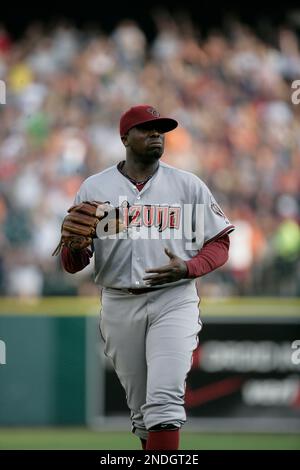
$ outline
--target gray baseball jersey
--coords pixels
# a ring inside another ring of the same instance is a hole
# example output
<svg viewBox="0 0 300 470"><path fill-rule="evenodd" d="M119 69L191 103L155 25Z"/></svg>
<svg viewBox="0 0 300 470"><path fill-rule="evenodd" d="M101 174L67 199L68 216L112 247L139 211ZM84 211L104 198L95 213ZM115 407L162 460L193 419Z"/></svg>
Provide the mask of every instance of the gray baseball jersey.
<svg viewBox="0 0 300 470"><path fill-rule="evenodd" d="M165 246L184 260L188 260L195 256L204 243L224 233L228 233L234 228L220 209L207 186L195 175L160 162L159 168L140 192L132 182L121 173L115 165L86 179L81 186L75 198L75 204L89 200L104 201L109 200L112 205L116 207L127 202L129 207L124 210L124 217L131 221L127 231L113 236L94 240L95 264L95 282L104 287L127 288L136 288L145 287L143 279L146 269L161 266L168 263L168 259L164 251ZM185 278L175 284L183 284L191 281Z"/></svg>
<svg viewBox="0 0 300 470"><path fill-rule="evenodd" d="M194 279L185 279L158 287L136 295L126 290L144 288L145 269L162 266L169 262L164 250L166 246L176 255L186 260L195 256L204 243L224 233L228 233L234 228L220 209L206 185L194 175L160 162L158 170L139 193L135 185L119 171L117 165L90 177L83 183L75 199L75 204L87 200L108 201L116 207L125 203L123 213L125 222L130 222L127 230L114 236L94 239L95 265L95 281L103 287L100 321L100 331L105 344L105 353L111 360L121 383L125 390L128 407L131 411L132 431L138 436L146 440L150 428L158 425L179 427L185 422L184 397L186 376L191 366L192 354L198 343L198 334L202 325L199 315L198 299Z"/></svg>

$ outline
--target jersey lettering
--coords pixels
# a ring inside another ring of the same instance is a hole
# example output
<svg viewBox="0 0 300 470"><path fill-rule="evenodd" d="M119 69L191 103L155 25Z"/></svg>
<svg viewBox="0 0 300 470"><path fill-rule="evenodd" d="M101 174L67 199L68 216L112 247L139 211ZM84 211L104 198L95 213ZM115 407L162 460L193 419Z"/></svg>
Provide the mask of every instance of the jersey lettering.
<svg viewBox="0 0 300 470"><path fill-rule="evenodd" d="M134 205L129 208L129 221L131 226L140 227L141 225L141 221L142 205Z"/></svg>
<svg viewBox="0 0 300 470"><path fill-rule="evenodd" d="M142 218L144 226L149 227L153 226L154 222L155 210L155 206L148 205L144 205L146 206L143 206L143 218Z"/></svg>
<svg viewBox="0 0 300 470"><path fill-rule="evenodd" d="M173 229L179 229L180 225L181 208L179 207L166 206L150 205L131 205L133 206L123 208L123 221L125 226L129 226L139 227L144 226L148 228L153 227L157 227L159 232L162 232L168 228Z"/></svg>

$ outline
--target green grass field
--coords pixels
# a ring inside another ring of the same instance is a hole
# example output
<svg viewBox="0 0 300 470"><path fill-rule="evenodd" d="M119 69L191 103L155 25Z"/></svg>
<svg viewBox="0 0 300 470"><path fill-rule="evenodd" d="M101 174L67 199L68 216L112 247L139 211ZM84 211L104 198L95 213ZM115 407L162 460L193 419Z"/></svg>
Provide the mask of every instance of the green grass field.
<svg viewBox="0 0 300 470"><path fill-rule="evenodd" d="M36 450L40 449L63 450L136 450L140 449L139 439L128 432L97 432L81 428L56 429L50 428L0 428L0 450L25 450L32 449ZM300 450L300 434L215 434L191 432L182 432L180 450Z"/></svg>

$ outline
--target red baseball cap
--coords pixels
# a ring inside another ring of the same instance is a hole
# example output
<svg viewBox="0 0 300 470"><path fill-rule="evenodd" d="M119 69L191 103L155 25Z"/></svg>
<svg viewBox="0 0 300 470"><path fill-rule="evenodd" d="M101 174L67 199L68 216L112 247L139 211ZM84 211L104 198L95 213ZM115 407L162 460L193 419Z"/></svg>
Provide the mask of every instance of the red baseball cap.
<svg viewBox="0 0 300 470"><path fill-rule="evenodd" d="M159 112L154 108L149 105L145 104L143 105L138 105L132 107L123 114L120 119L120 133L121 137L125 135L130 129L138 125L146 123L151 121L155 121L157 129L164 133L170 131L174 129L178 126L178 122L174 119L165 117L161 117Z"/></svg>

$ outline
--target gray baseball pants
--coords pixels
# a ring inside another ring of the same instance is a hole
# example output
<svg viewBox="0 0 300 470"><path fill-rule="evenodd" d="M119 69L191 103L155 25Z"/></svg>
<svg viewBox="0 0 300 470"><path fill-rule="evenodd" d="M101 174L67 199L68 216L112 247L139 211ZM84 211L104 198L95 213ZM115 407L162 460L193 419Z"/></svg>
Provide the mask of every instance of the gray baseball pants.
<svg viewBox="0 0 300 470"><path fill-rule="evenodd" d="M148 293L136 295L130 293L126 290L103 288L102 295L102 307L100 317L100 329L105 345L105 354L112 360L114 368L122 385L125 390L128 406L131 411L132 431L140 438L147 439L149 429L160 424L172 424L179 428L186 420L184 405L185 383L192 362L192 354L198 344L198 334L201 329L202 325L199 315L199 302L194 279L185 284L163 288Z"/></svg>

